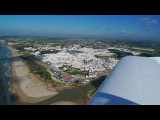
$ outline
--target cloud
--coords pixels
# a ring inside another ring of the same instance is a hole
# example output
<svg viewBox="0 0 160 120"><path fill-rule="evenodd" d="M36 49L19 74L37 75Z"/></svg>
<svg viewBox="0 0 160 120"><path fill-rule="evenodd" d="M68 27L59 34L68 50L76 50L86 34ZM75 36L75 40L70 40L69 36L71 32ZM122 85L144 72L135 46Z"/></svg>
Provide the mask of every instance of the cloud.
<svg viewBox="0 0 160 120"><path fill-rule="evenodd" d="M123 30L119 33L122 34L124 34L128 31L124 30Z"/></svg>
<svg viewBox="0 0 160 120"><path fill-rule="evenodd" d="M151 18L145 17L147 18L141 18L141 21L149 21L153 19Z"/></svg>
<svg viewBox="0 0 160 120"><path fill-rule="evenodd" d="M150 26L154 24L160 23L160 20L156 20L156 19L145 17L147 18L143 18L139 19L142 21L146 21L147 22L143 25L147 26Z"/></svg>
<svg viewBox="0 0 160 120"><path fill-rule="evenodd" d="M122 33L126 33L126 30L123 30Z"/></svg>
<svg viewBox="0 0 160 120"><path fill-rule="evenodd" d="M155 19L148 21L145 25L145 26L149 26L153 24L159 23L159 21L157 20L153 20Z"/></svg>

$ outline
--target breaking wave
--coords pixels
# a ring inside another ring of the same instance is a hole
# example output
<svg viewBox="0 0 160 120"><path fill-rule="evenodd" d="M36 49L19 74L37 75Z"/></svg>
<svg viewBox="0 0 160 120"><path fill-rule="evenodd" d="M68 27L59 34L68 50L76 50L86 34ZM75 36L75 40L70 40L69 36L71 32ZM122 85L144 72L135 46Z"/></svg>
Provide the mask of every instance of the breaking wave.
<svg viewBox="0 0 160 120"><path fill-rule="evenodd" d="M12 100L11 101L12 96L11 91L11 84L12 80L11 69L11 53L9 49L5 47L0 45L0 104L11 104Z"/></svg>

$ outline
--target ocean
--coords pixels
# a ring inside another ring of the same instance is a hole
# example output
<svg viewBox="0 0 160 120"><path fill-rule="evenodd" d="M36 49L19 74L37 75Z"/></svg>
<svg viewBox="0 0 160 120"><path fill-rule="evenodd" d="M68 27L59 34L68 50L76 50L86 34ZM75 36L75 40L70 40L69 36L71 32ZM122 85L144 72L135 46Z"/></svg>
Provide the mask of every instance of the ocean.
<svg viewBox="0 0 160 120"><path fill-rule="evenodd" d="M11 51L7 48L1 45L0 46L0 103L1 105L5 105L12 104L13 100L13 97L11 93L11 87L12 77L11 68L12 56Z"/></svg>

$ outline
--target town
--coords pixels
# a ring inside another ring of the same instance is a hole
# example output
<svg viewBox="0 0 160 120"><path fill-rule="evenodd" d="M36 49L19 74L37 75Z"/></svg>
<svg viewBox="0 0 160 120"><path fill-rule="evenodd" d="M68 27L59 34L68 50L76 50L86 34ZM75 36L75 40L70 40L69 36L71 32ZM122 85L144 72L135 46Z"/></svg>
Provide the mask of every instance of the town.
<svg viewBox="0 0 160 120"><path fill-rule="evenodd" d="M89 40L81 39L60 39L59 37L57 41L57 39L45 38L30 38L26 37L28 38L11 38L1 41L8 45L16 49L15 50L15 51L21 53L22 57L24 54L28 54L34 58L33 60L38 61L40 65L41 64L46 67L47 71L51 71L47 74L51 74L50 76L58 81L68 84L76 84L74 83L86 84L102 76L108 76L109 74L114 68L118 62L120 58L124 56L135 55L140 55L141 53L138 48L134 49L135 50L132 49L122 42L121 44L117 44L118 41L115 41L116 43L105 40L95 40L87 39ZM150 51L150 49L144 49Z"/></svg>

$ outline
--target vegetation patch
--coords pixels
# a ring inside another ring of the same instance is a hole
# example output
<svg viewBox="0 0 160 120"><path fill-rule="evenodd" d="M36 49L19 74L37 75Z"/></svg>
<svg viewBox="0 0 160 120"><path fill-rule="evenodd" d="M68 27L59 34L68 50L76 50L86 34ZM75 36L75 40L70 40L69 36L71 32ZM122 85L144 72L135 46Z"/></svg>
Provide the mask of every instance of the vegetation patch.
<svg viewBox="0 0 160 120"><path fill-rule="evenodd" d="M99 88L95 88L90 91L89 92L89 97L93 97L96 92L98 89Z"/></svg>
<svg viewBox="0 0 160 120"><path fill-rule="evenodd" d="M52 50L54 51L48 50L44 50L46 51L41 51L40 54L47 54L54 53L58 53L60 51L58 50Z"/></svg>
<svg viewBox="0 0 160 120"><path fill-rule="evenodd" d="M88 75L88 71L81 71L70 69L65 70L63 71L65 72L72 75L80 75L84 76Z"/></svg>
<svg viewBox="0 0 160 120"><path fill-rule="evenodd" d="M45 67L38 63L36 61L32 56L29 56L29 54L23 54L25 55L21 58L26 61L26 62L29 67L30 71L35 73L39 75L46 80L52 80L52 76L51 75L47 70Z"/></svg>

